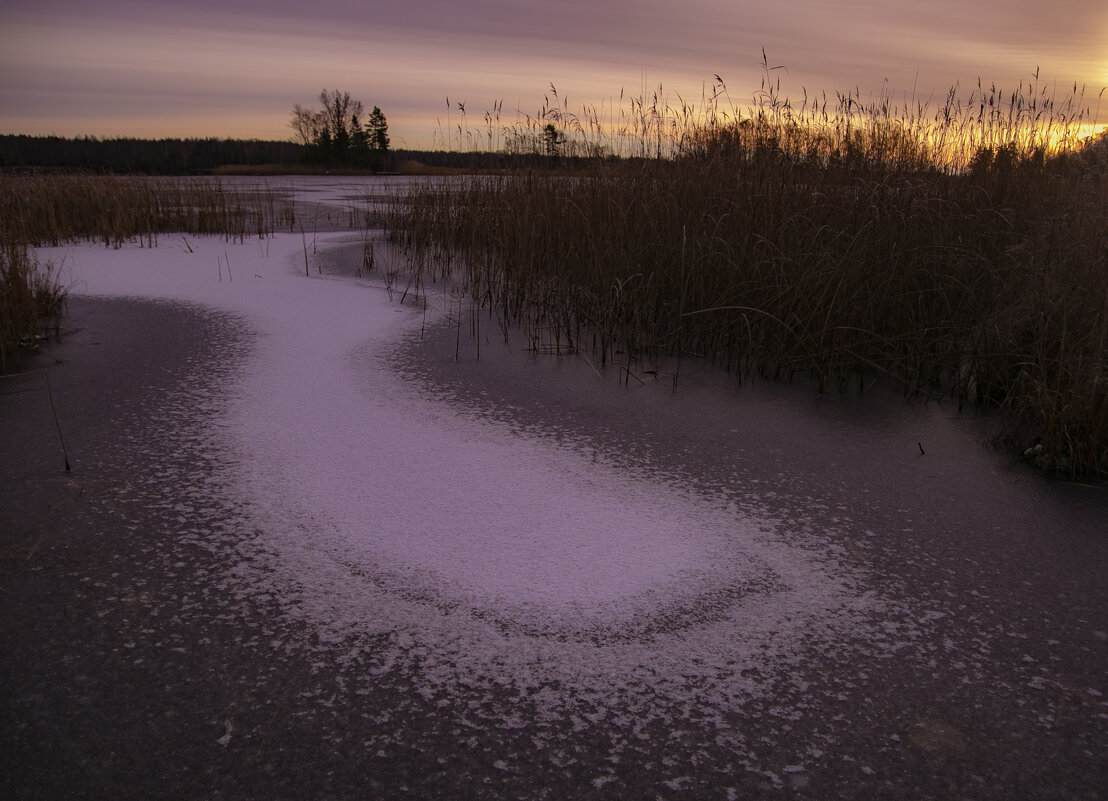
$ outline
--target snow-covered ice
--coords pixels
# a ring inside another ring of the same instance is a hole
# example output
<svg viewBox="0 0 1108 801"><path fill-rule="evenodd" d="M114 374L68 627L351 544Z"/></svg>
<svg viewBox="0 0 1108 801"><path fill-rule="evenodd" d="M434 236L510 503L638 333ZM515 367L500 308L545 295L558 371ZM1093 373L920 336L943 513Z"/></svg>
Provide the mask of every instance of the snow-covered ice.
<svg viewBox="0 0 1108 801"><path fill-rule="evenodd" d="M135 402L91 412L118 415L129 465L108 464L118 451L79 453L74 474L113 480L94 500L150 565L140 582L96 584L106 603L95 620L110 625L109 603L142 605L171 631L172 654L212 651L213 664L250 665L234 683L237 706L213 713L204 743L256 750L268 709L293 710L354 758L440 767L442 786L490 780L489 797L557 797L562 789L637 797L638 777L664 795L829 797L844 781L905 795L915 785L950 789L933 769L939 757L998 786L988 797L1005 797L1006 781L1079 788L1095 769L1066 778L1103 730L1103 497L1098 490L1042 481L980 445L980 422L940 404L914 405L879 395L819 399L765 383L735 387L683 364L679 392L662 380L615 388L580 357L533 357L488 343L475 363L467 326L454 327L448 316L467 307L440 288L423 303L391 297L378 279L320 275L356 263L361 234L339 230L346 208L387 199L380 185L315 179L286 187L299 203L329 202L314 232L232 243L217 237L162 235L157 248L81 245L41 250L78 295L146 299L133 320L150 320L159 304L185 305L202 317L199 347L191 349L176 339L190 315L174 314L168 348L190 360L148 380L128 369ZM464 358L452 362L456 331ZM143 643L127 630L122 648Z"/></svg>
<svg viewBox="0 0 1108 801"><path fill-rule="evenodd" d="M394 302L372 281L304 274L304 240L298 233L232 244L218 238L163 237L158 248L77 246L39 250L40 258L61 261L75 294L166 300L230 313L244 320L254 334L241 344L247 365L219 397L198 399L218 411L216 430L195 433L223 453L231 468L208 487L248 521L238 548L244 561L227 569L232 591L279 595L289 616L315 630L321 648L341 643L351 659L360 659L357 643L374 639L370 673L409 672L430 697L455 696L460 686L486 695L478 710L509 688L525 693L548 720L563 720L587 698L601 719L618 705L624 718L610 720L633 736L660 715L690 714L723 720L729 711L783 683L803 694L804 682L792 669L811 653L828 654L864 641L877 650L904 636L875 624L891 608L831 552L807 548L794 535L803 522L777 520L766 510L691 486L678 477L643 471L466 415L397 376L387 357L398 341L433 323L433 312ZM329 234L316 241L321 248L350 242L350 235ZM794 712L777 700L767 709L786 720ZM742 737L720 723L721 744Z"/></svg>

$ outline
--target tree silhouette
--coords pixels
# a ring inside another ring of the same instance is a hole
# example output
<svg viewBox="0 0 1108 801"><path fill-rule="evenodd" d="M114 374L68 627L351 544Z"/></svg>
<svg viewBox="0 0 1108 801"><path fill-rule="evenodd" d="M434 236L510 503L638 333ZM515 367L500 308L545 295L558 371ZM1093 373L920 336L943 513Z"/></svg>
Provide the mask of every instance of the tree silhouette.
<svg viewBox="0 0 1108 801"><path fill-rule="evenodd" d="M546 125L543 130L543 149L546 156L557 157L560 153L561 147L565 142L565 137L563 133L557 129L555 125L551 123Z"/></svg>
<svg viewBox="0 0 1108 801"><path fill-rule="evenodd" d="M295 140L309 148L313 159L325 163L353 164L380 168L383 163L383 155L388 150L389 142L386 117L375 105L367 123L363 126L364 107L362 102L351 97L350 93L323 89L319 95L320 109L314 111L298 104L294 105L290 121Z"/></svg>
<svg viewBox="0 0 1108 801"><path fill-rule="evenodd" d="M379 107L374 106L368 122L370 144L375 149L383 152L389 150L389 140L387 122L385 116Z"/></svg>

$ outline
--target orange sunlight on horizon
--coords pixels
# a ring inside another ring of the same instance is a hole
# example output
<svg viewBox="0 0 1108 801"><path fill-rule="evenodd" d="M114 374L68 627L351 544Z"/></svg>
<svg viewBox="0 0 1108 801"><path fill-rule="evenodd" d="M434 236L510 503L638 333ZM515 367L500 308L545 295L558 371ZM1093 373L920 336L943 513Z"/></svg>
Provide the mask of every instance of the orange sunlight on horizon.
<svg viewBox="0 0 1108 801"><path fill-rule="evenodd" d="M189 137L290 139L288 120L294 102L313 106L321 88L339 88L386 113L396 147L422 148L484 136L486 114L499 105L502 124L540 113L552 82L566 110L577 115L590 106L613 118L621 95L649 100L660 83L665 102L701 106L718 74L728 83L728 106L747 107L767 76L789 98L858 90L862 99L892 96L898 106L917 98L939 104L955 83L966 93L978 80L1013 90L1030 80L1038 64L1044 82L1089 84L1094 106L1096 77L1108 84L1106 62L1108 14L1076 33L1051 15L1020 22L1013 14L1000 20L995 34L970 23L995 17L948 0L938 0L928 19L896 6L881 15L835 8L807 0L786 0L792 15L759 8L735 9L713 0L691 0L679 9L652 3L646 10L625 0L567 1L582 21L573 23L548 15L545 4L497 7L506 17L489 26L444 4L441 20L396 8L376 16L350 9L341 17L311 16L291 2L242 0L200 5L186 13L172 2L91 5L70 0L0 5L0 132L44 135L160 138ZM1062 0L1058 12L1070 1L1087 16L1086 0ZM763 46L777 71L764 72ZM968 13L967 24L947 25Z"/></svg>

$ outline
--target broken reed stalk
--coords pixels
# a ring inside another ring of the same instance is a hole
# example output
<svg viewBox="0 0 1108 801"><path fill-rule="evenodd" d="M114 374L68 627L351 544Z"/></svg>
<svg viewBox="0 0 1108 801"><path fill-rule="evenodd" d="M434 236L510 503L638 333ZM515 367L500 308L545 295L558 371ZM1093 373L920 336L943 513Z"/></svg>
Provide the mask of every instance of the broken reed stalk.
<svg viewBox="0 0 1108 801"><path fill-rule="evenodd" d="M23 376L40 375L44 377L50 406L64 461L64 468L67 473L71 471L71 465L68 456L53 395L49 372L45 370L36 370L2 375L0 378L9 379Z"/></svg>
<svg viewBox="0 0 1108 801"><path fill-rule="evenodd" d="M71 473L71 466L68 457L68 455L61 429L56 407L54 400L49 373L45 371L42 371L46 381L47 391L55 425L63 455L65 471Z"/></svg>
<svg viewBox="0 0 1108 801"><path fill-rule="evenodd" d="M306 240L306 234L302 223L300 226L300 230L302 237L302 245L305 268L305 276L310 277L308 254L308 250Z"/></svg>

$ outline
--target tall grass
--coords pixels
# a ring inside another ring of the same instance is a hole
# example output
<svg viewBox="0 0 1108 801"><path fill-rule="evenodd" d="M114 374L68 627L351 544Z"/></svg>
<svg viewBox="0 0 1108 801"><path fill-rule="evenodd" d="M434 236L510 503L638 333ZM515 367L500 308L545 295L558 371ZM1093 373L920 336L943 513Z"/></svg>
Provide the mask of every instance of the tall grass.
<svg viewBox="0 0 1108 801"><path fill-rule="evenodd" d="M161 233L219 234L232 239L266 235L279 227L295 224L291 204L264 188L236 190L207 178L145 178L69 175L0 175L0 371L5 370L21 344L34 340L44 320L57 326L65 300L65 288L59 285L52 265L39 264L28 248L36 246L54 246L73 241L92 240L117 248L132 240L153 248Z"/></svg>
<svg viewBox="0 0 1108 801"><path fill-rule="evenodd" d="M1082 145L1080 133L1090 120L1078 93L1059 103L1032 85L1012 94L978 88L965 103L953 91L935 113L920 106L860 103L857 94L794 106L765 84L747 112L721 105L722 87L714 91L707 114L636 100L624 118L639 120L621 133L639 148L637 159L609 160L610 132L597 122L573 127L597 156L571 176L545 171L426 184L396 204L386 225L432 275L459 281L505 324L523 325L535 349L593 350L601 361L698 357L740 374L780 379L810 374L821 391L892 380L911 394L947 396L1004 410L1004 441L1069 474L1108 474L1108 202L1107 137Z"/></svg>
<svg viewBox="0 0 1108 801"><path fill-rule="evenodd" d="M436 132L435 139L449 149L477 152L496 150L513 155L551 155L550 126L557 133L556 154L567 159L606 157L668 159L696 153L713 144L775 145L795 154L825 158L845 154L880 158L897 165L958 170L966 166L979 151L1013 146L1018 152L1051 154L1075 148L1097 117L1082 88L1075 84L1063 95L1036 74L1012 91L979 82L967 95L952 87L938 105L910 94L899 99L887 88L875 97L863 97L860 90L810 96L805 89L798 102L783 95L775 71L763 51L763 80L749 101L737 102L718 74L696 102L660 85L633 96L623 91L606 102L573 108L568 97L551 83L541 106L531 114L520 110L513 121L504 122L502 101L471 126L464 103L455 102L458 124ZM1095 98L1099 105L1104 89Z"/></svg>
<svg viewBox="0 0 1108 801"><path fill-rule="evenodd" d="M52 326L57 332L65 306L66 291L58 281L53 264L40 264L28 251L26 247L12 242L2 242L0 246L0 373L7 372L9 365L21 346L33 344L44 327Z"/></svg>
<svg viewBox="0 0 1108 801"><path fill-rule="evenodd" d="M270 233L278 227L293 226L292 208L263 187L238 191L213 178L154 178L66 175L0 175L0 241L21 241L31 245L54 245L82 239L99 240L111 248L135 240L153 247L160 232L218 234L237 239Z"/></svg>

